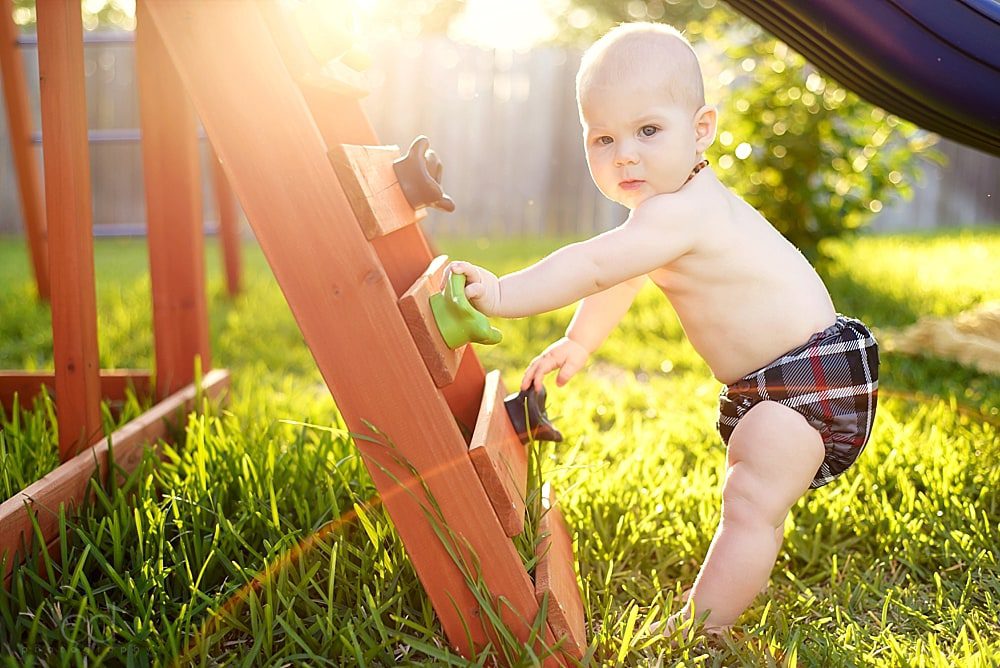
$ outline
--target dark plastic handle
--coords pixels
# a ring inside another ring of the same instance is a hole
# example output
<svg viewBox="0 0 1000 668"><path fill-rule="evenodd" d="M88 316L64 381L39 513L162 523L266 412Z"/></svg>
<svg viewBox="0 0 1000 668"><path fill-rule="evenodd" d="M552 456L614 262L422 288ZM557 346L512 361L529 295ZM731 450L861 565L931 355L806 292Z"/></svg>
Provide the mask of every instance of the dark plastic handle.
<svg viewBox="0 0 1000 668"><path fill-rule="evenodd" d="M563 436L550 421L545 410L546 396L544 385L541 390L536 392L533 384L528 389L515 394L511 394L504 399L505 406L511 421L522 443L527 443L529 439L529 425L531 436L536 440L562 442Z"/></svg>
<svg viewBox="0 0 1000 668"><path fill-rule="evenodd" d="M393 167L404 195L413 209L431 207L450 212L455 211L455 203L443 190L441 183L443 165L434 151L429 148L429 139L422 135L414 139L407 151L406 155L394 161Z"/></svg>

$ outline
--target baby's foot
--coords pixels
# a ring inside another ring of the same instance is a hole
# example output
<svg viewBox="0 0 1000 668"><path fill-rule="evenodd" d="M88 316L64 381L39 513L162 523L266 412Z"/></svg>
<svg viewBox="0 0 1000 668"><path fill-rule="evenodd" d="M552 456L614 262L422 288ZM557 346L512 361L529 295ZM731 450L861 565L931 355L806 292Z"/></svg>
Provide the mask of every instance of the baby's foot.
<svg viewBox="0 0 1000 668"><path fill-rule="evenodd" d="M680 599L683 604L687 604L690 598L693 587L693 585L684 589L681 594ZM770 580L768 580L761 588L759 591L760 594L766 594L769 589L770 585Z"/></svg>

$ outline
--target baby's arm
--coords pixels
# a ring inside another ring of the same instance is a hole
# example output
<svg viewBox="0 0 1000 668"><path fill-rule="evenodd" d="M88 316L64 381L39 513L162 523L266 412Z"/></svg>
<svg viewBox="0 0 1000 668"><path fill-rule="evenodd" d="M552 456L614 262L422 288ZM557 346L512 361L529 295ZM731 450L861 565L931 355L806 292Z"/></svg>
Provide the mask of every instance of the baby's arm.
<svg viewBox="0 0 1000 668"><path fill-rule="evenodd" d="M597 349L625 314L645 281L646 276L639 276L588 297L581 301L564 337L555 342L532 360L526 369L521 384L521 391L532 385L540 391L544 376L558 369L557 385L562 386L585 365L589 355Z"/></svg>
<svg viewBox="0 0 1000 668"><path fill-rule="evenodd" d="M635 209L623 225L590 239L563 247L532 266L499 279L484 269L462 262L452 263L451 270L467 276L466 294L476 308L488 315L511 318L528 316L556 309L615 286L666 265L693 248L698 226L690 204L675 194L654 197Z"/></svg>
<svg viewBox="0 0 1000 668"><path fill-rule="evenodd" d="M566 337L580 344L589 353L596 351L629 309L637 294L646 281L646 276L642 275L623 282L604 291L586 297L579 305L566 331Z"/></svg>

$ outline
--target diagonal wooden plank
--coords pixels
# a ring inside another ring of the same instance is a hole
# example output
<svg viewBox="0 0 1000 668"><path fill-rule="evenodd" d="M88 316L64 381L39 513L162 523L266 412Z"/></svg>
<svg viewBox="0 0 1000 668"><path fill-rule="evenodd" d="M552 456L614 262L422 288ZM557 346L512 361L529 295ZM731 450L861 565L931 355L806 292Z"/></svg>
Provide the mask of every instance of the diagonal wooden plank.
<svg viewBox="0 0 1000 668"><path fill-rule="evenodd" d="M479 607L459 566L453 561L425 513L430 506L424 486L433 497L464 558L478 558L482 578L492 595L505 599L500 606L504 622L523 641L538 610L528 574L494 514L466 452L466 445L443 398L433 385L396 304L396 294L376 254L358 226L326 155L326 146L295 83L289 75L254 2L214 2L149 0L139 5L139 20L152 20L167 47L308 344L351 430L365 437L355 439L451 643L467 654L489 641Z"/></svg>
<svg viewBox="0 0 1000 668"><path fill-rule="evenodd" d="M331 90L307 86L302 89L303 96L327 146L332 147L339 144L380 145L378 138L357 99L338 94ZM433 252L419 224L408 224L392 233L372 240L372 244L397 295L402 296L424 271L438 253ZM464 433L471 435L478 413L484 380L485 372L472 346L467 346L453 382L440 390L456 419L463 427ZM316 68L316 62L295 32L285 14L279 10L276 2L262 2L258 6L262 13L285 65L293 79Z"/></svg>

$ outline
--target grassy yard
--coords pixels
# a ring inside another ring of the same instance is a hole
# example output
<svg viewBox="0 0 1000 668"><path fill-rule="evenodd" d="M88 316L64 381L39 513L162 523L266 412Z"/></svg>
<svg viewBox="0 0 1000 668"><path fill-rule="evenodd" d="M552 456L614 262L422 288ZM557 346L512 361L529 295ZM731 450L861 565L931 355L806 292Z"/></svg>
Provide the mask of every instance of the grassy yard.
<svg viewBox="0 0 1000 668"><path fill-rule="evenodd" d="M550 380L550 412L568 440L538 447L535 460L557 491L575 535L590 641L587 665L673 665L988 666L1000 664L1000 438L1000 380L945 361L883 354L880 403L872 442L851 473L800 501L786 526L786 538L767 597L760 596L729 639L673 647L642 632L677 609L680 590L691 584L715 528L725 452L714 427L719 386L686 341L671 309L650 286L583 375L558 390ZM151 456L124 485L102 491L95 506L64 524L61 561L44 577L27 568L16 570L10 592L0 591L0 665L391 665L402 664L467 665L450 652L387 516L373 498L375 491L266 264L256 246L246 246L245 292L232 302L225 297L216 246L207 253L214 362L234 373L230 403L189 419L185 440L156 464ZM911 323L924 314L951 314L999 296L1000 232L870 237L828 245L831 262L821 268L840 311L865 319L879 332ZM101 364L105 367L150 367L152 360L150 297L144 243L106 239L96 243ZM24 246L0 239L0 368L45 368L52 365L49 312L35 301ZM0 424L0 499L8 497L55 465L52 403L44 399ZM502 324L504 344L479 350L487 368L500 368L511 387L530 358L562 332L572 309ZM555 247L555 242L439 242L443 250L502 272L519 267Z"/></svg>

